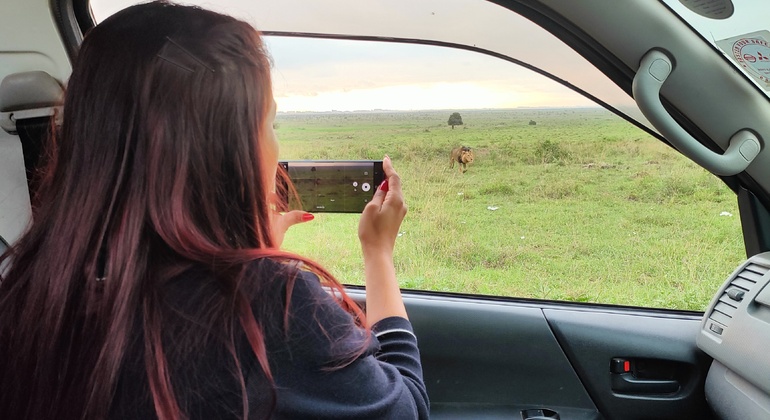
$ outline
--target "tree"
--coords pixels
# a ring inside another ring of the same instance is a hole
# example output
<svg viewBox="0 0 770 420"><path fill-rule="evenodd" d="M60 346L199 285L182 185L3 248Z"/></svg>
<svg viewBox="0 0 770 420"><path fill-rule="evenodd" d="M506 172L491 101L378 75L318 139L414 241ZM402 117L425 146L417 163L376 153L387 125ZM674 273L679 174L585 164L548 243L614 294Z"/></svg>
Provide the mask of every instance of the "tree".
<svg viewBox="0 0 770 420"><path fill-rule="evenodd" d="M448 126L449 124L453 130L456 125L463 125L463 123L462 118L460 114L461 113L455 112L450 115L448 122Z"/></svg>

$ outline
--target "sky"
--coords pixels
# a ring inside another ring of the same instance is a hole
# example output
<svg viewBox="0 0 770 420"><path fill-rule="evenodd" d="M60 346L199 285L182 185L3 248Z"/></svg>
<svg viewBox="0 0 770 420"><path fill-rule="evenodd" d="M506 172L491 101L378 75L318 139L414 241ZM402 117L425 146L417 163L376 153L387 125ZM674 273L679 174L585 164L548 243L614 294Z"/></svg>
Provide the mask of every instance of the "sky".
<svg viewBox="0 0 770 420"><path fill-rule="evenodd" d="M274 92L279 109L284 112L387 109L392 110L504 108L530 107L576 107L597 106L593 102L547 78L509 62L475 52L443 47L381 42L279 37L265 37L274 62L273 78ZM517 58L550 72L618 107L633 105L633 100L582 58L551 35L528 21L494 4L477 0L313 0L186 0L245 19L263 31L292 31L380 36L432 40L461 44L493 51ZM97 21L136 1L132 0L91 0Z"/></svg>
<svg viewBox="0 0 770 420"><path fill-rule="evenodd" d="M508 62L475 52L431 46L396 44L368 41L359 41L270 37L266 40L274 60L273 85L279 108L284 111L303 111L387 109L395 110L503 108L559 106L563 107L592 106L591 102L545 77Z"/></svg>

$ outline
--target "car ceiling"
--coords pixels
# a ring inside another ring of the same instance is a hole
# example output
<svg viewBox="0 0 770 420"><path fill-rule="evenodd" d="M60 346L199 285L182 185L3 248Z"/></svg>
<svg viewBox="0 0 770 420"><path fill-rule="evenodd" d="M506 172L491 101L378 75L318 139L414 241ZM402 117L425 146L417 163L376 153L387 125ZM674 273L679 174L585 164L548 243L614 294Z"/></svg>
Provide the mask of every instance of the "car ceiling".
<svg viewBox="0 0 770 420"><path fill-rule="evenodd" d="M10 0L3 2L3 11L0 15L0 24L3 36L0 36L0 79L11 73L34 70L41 70L47 72L60 80L66 80L71 70L70 63L64 46L59 42L51 42L59 37L49 7L48 0ZM21 15L25 16L24 21L17 18Z"/></svg>

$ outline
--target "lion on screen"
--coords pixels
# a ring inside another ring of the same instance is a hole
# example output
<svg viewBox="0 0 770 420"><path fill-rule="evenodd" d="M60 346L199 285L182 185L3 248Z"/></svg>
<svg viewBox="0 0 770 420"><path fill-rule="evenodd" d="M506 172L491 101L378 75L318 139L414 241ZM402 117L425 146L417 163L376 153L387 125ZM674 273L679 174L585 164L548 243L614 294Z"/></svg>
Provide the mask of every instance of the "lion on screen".
<svg viewBox="0 0 770 420"><path fill-rule="evenodd" d="M455 163L459 164L458 168L461 173L465 173L467 169L466 166L474 161L474 154L471 148L466 146L463 146L452 149L450 157L450 168L454 168Z"/></svg>

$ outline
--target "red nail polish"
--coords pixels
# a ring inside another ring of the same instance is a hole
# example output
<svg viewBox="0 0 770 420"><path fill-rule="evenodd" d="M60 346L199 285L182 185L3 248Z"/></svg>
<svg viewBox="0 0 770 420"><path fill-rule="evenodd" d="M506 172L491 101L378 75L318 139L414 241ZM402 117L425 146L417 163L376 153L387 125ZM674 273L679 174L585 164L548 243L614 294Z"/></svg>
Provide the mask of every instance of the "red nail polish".
<svg viewBox="0 0 770 420"><path fill-rule="evenodd" d="M382 182L378 188L384 192L387 192L388 190L388 180L386 179L382 181Z"/></svg>
<svg viewBox="0 0 770 420"><path fill-rule="evenodd" d="M302 215L302 220L305 221L309 221L314 219L314 215L310 213L306 213Z"/></svg>

